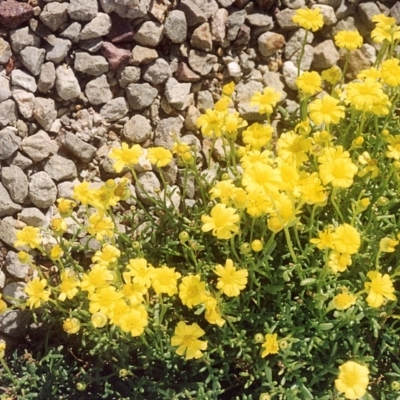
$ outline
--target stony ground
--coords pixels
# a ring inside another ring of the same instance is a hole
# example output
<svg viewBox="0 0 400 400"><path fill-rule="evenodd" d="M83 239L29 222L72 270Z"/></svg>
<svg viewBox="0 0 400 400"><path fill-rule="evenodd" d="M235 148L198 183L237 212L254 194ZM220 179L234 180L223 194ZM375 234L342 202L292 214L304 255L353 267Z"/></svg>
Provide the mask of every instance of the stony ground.
<svg viewBox="0 0 400 400"><path fill-rule="evenodd" d="M350 79L374 62L377 47L367 38L373 26L371 18L380 13L391 15L400 23L400 1L326 0L153 0L0 0L0 245L0 287L5 295L16 297L23 296L24 280L30 270L18 262L14 248L15 230L26 225L46 226L55 213L54 203L58 197L70 197L74 186L83 179L96 182L115 176L110 162L106 156L112 148L124 142L141 144L145 148L157 144L171 149L175 138L197 146L199 154L205 153L208 147L199 134L195 124L198 116L213 105L220 95L222 85L232 80L237 83L234 99L239 112L251 122L261 117L249 103L250 96L270 85L283 94L282 106L287 109L296 107L295 79L297 75L296 62L305 32L292 23L291 17L298 7L320 7L324 17L325 28L315 34L309 34L301 69L322 70L342 62L343 56L335 47L332 38L337 31L358 29L365 38L365 45L351 54L348 75ZM13 337L23 334L24 314L18 311L8 311L0 317L0 331ZM150 192L162 185L150 164L143 159L137 167L139 179ZM179 186L181 173L174 163L166 171L169 184ZM176 201L192 201L194 190L186 190L187 198ZM214 156L218 159L220 149L217 145Z"/></svg>

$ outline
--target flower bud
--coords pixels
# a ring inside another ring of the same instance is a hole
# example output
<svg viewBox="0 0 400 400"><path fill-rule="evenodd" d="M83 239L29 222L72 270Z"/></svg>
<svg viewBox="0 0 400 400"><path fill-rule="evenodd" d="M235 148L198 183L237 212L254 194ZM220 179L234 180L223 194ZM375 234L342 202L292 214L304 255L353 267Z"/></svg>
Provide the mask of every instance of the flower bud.
<svg viewBox="0 0 400 400"><path fill-rule="evenodd" d="M391 386L392 390L397 391L399 391L400 389L400 382L398 381L393 381L391 384Z"/></svg>
<svg viewBox="0 0 400 400"><path fill-rule="evenodd" d="M250 253L251 251L251 247L249 243L247 242L245 242L241 244L240 249L241 253L244 255L246 255Z"/></svg>
<svg viewBox="0 0 400 400"><path fill-rule="evenodd" d="M356 148L361 147L364 142L364 138L361 136L359 136L352 141L352 146Z"/></svg>
<svg viewBox="0 0 400 400"><path fill-rule="evenodd" d="M385 137L389 136L390 132L386 129L383 129L381 133L383 137Z"/></svg>
<svg viewBox="0 0 400 400"><path fill-rule="evenodd" d="M383 196L379 197L377 200L377 204L381 206L382 206L386 205L389 201L389 199Z"/></svg>
<svg viewBox="0 0 400 400"><path fill-rule="evenodd" d="M132 249L136 251L140 250L141 246L139 242L138 241L134 241L132 244Z"/></svg>
<svg viewBox="0 0 400 400"><path fill-rule="evenodd" d="M259 397L259 400L271 400L271 396L267 393L261 393Z"/></svg>
<svg viewBox="0 0 400 400"><path fill-rule="evenodd" d="M256 334L255 334L254 338L254 342L257 343L263 343L264 341L264 335L262 333L258 333Z"/></svg>
<svg viewBox="0 0 400 400"><path fill-rule="evenodd" d="M229 174L227 173L223 173L221 177L222 180L229 180L230 178Z"/></svg>
<svg viewBox="0 0 400 400"><path fill-rule="evenodd" d="M120 378L124 378L131 374L129 370L125 369L120 369L119 372L119 376Z"/></svg>
<svg viewBox="0 0 400 400"><path fill-rule="evenodd" d="M257 240L253 240L251 244L251 247L254 252L258 252L262 251L263 247L263 244L261 240L255 239Z"/></svg>
<svg viewBox="0 0 400 400"><path fill-rule="evenodd" d="M190 238L190 236L188 232L184 231L183 231L179 233L179 238L182 243L183 243L187 242Z"/></svg>
<svg viewBox="0 0 400 400"><path fill-rule="evenodd" d="M282 350L286 350L288 348L289 344L286 340L280 340L278 344L280 349Z"/></svg>
<svg viewBox="0 0 400 400"><path fill-rule="evenodd" d="M87 386L85 382L78 382L76 385L76 389L79 391L85 391Z"/></svg>

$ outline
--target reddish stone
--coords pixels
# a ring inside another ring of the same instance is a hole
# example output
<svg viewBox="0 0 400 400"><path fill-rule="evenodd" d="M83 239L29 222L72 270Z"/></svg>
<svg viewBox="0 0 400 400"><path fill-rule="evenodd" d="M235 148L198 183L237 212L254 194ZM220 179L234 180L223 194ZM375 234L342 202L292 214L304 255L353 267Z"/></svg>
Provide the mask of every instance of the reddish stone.
<svg viewBox="0 0 400 400"><path fill-rule="evenodd" d="M115 46L109 42L104 42L101 50L102 54L108 61L110 70L114 70L127 65L129 61L131 55L131 51L126 49L122 49Z"/></svg>
<svg viewBox="0 0 400 400"><path fill-rule="evenodd" d="M133 40L133 31L131 26L129 22L115 13L110 14L111 20L112 26L111 24L111 29L107 37L108 40L113 43L119 43L131 41Z"/></svg>
<svg viewBox="0 0 400 400"><path fill-rule="evenodd" d="M13 29L18 27L22 23L28 20L34 16L34 12L32 6L26 3L21 3L14 0L7 0L0 3L0 23L9 28Z"/></svg>
<svg viewBox="0 0 400 400"><path fill-rule="evenodd" d="M180 62L176 71L174 75L176 79L180 82L197 82L201 79L200 75L197 74L188 67L186 63L182 62Z"/></svg>

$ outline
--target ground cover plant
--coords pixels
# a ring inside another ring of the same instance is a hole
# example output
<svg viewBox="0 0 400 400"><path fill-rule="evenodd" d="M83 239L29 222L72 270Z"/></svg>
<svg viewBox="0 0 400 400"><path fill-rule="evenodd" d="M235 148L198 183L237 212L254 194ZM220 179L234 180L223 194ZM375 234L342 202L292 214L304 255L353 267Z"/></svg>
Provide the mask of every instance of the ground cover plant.
<svg viewBox="0 0 400 400"><path fill-rule="evenodd" d="M1 349L3 398L40 398L52 394L58 398L211 399L396 399L400 394L400 316L396 294L399 280L400 225L399 216L400 127L398 115L400 68L396 47L400 38L400 29L392 18L376 15L372 39L381 45L375 65L361 72L355 81L346 81L346 65L319 72L297 72L299 109L291 114L280 107L281 94L269 87L254 95L251 101L266 118L262 123L245 121L234 108L234 83L224 85L220 101L198 119L198 127L210 151L202 155L190 144L177 140L173 149L124 144L110 152L118 178L107 180L98 188L85 181L75 187L73 199L58 199L58 213L46 231L27 226L18 232L15 246L21 249L19 259L32 267L32 277L25 288L27 299L11 306L2 299L1 309L30 308L34 322L43 329L43 340L32 343L25 353L4 358L4 344ZM138 183L138 166L144 157L152 164L164 186L151 193ZM300 9L293 20L307 31L317 31L324 24L319 10ZM357 31L341 31L334 38L336 44L349 57L350 52L363 44ZM179 164L182 188L169 185L165 170L173 159ZM132 198L132 182L136 183L136 196Z"/></svg>

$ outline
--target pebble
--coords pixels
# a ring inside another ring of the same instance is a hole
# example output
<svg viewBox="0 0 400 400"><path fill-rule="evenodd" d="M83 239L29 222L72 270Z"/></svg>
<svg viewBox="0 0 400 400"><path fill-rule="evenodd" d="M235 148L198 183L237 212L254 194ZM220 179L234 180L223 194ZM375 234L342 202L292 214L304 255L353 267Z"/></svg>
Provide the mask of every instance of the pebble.
<svg viewBox="0 0 400 400"><path fill-rule="evenodd" d="M326 40L314 47L313 61L312 64L314 68L318 70L327 69L331 67L337 63L340 57L339 53L332 40ZM308 68L301 67L304 71Z"/></svg>
<svg viewBox="0 0 400 400"><path fill-rule="evenodd" d="M91 55L85 52L76 52L75 57L74 67L77 71L85 73L89 75L96 76L102 75L104 73L108 72L109 67L106 59L102 56L97 56Z"/></svg>
<svg viewBox="0 0 400 400"><path fill-rule="evenodd" d="M30 268L28 264L24 264L19 261L17 253L13 251L9 251L6 256L4 261L4 265L8 273L12 275L14 277L18 279L24 279L28 277L30 270Z"/></svg>
<svg viewBox="0 0 400 400"><path fill-rule="evenodd" d="M157 89L152 87L150 84L146 83L141 84L139 83L131 83L126 87L126 91L127 97L129 104L132 109L137 111L142 110L150 106L156 97L158 93Z"/></svg>
<svg viewBox="0 0 400 400"><path fill-rule="evenodd" d="M77 176L77 170L76 166L74 162L68 159L57 154L55 154L48 160L44 167L44 171L50 176L50 178L57 182L68 180L74 180Z"/></svg>
<svg viewBox="0 0 400 400"><path fill-rule="evenodd" d="M153 61L158 58L158 54L157 50L137 45L133 48L133 49L131 53L130 62L130 64L137 66L138 66L142 64L147 64Z"/></svg>
<svg viewBox="0 0 400 400"><path fill-rule="evenodd" d="M79 40L84 40L106 36L110 32L111 28L111 19L109 15L104 13L98 13L95 18L90 21L89 23L84 26L79 35Z"/></svg>
<svg viewBox="0 0 400 400"><path fill-rule="evenodd" d="M0 315L0 332L12 337L18 338L24 336L26 332L27 327L31 317L31 315L28 311L12 310L8 310L1 314Z"/></svg>
<svg viewBox="0 0 400 400"><path fill-rule="evenodd" d="M12 55L12 53L11 48L9 43L1 37L0 38L0 65L2 64L6 64L9 60Z"/></svg>
<svg viewBox="0 0 400 400"><path fill-rule="evenodd" d="M98 4L97 0L70 0L70 4L68 8L68 12L69 16L72 20L81 21L90 21L95 18L98 13Z"/></svg>
<svg viewBox="0 0 400 400"><path fill-rule="evenodd" d="M5 0L0 3L0 23L6 27L13 29L17 27L34 16L33 8L30 4L18 2L14 0Z"/></svg>
<svg viewBox="0 0 400 400"><path fill-rule="evenodd" d="M137 114L130 118L123 128L122 134L124 138L133 143L142 143L146 141L151 139L152 137L153 130L149 119L139 114Z"/></svg>
<svg viewBox="0 0 400 400"><path fill-rule="evenodd" d="M33 116L35 119L41 126L45 130L49 130L51 127L57 116L57 113L54 100L50 98L36 97L34 103Z"/></svg>
<svg viewBox="0 0 400 400"><path fill-rule="evenodd" d="M70 100L75 99L79 97L81 93L81 89L78 80L75 75L73 69L64 64L57 67L56 72L56 78L55 85L57 93L62 99L67 101Z"/></svg>
<svg viewBox="0 0 400 400"><path fill-rule="evenodd" d="M56 72L54 64L51 62L47 62L41 66L40 74L38 82L38 90L44 94L49 92L54 86L56 78Z"/></svg>
<svg viewBox="0 0 400 400"><path fill-rule="evenodd" d="M105 104L103 106L100 111L100 115L108 122L114 122L119 120L125 116L128 112L128 107L126 101L124 97L119 97L110 100Z"/></svg>
<svg viewBox="0 0 400 400"><path fill-rule="evenodd" d="M14 101L10 99L9 99L0 103L0 128L3 128L9 126L7 125L12 125L16 122L18 117L17 114L16 105Z"/></svg>
<svg viewBox="0 0 400 400"><path fill-rule="evenodd" d="M182 83L178 82L175 78L169 78L165 86L165 95L167 100L170 105L178 110L184 110L189 106L190 102L190 98L189 96L191 87L191 83Z"/></svg>
<svg viewBox="0 0 400 400"><path fill-rule="evenodd" d="M20 53L20 57L21 61L24 66L32 75L36 76L40 75L41 68L45 60L46 52L44 49L40 49L36 47L26 46Z"/></svg>
<svg viewBox="0 0 400 400"><path fill-rule="evenodd" d="M31 46L40 48L41 44L40 38L31 31L29 27L24 27L19 29L11 31L10 34L11 47L13 52L18 54L22 50L27 46Z"/></svg>
<svg viewBox="0 0 400 400"><path fill-rule="evenodd" d="M261 54L266 57L273 55L284 47L286 42L284 36L280 34L272 32L264 32L257 40L258 48Z"/></svg>
<svg viewBox="0 0 400 400"><path fill-rule="evenodd" d="M157 58L154 62L144 69L143 79L153 85L159 85L167 81L172 75L168 62L161 58Z"/></svg>
<svg viewBox="0 0 400 400"><path fill-rule="evenodd" d="M68 3L59 3L55 2L53 3L49 3L45 5L39 17L42 23L52 31L56 31L63 23L67 22L68 18Z"/></svg>
<svg viewBox="0 0 400 400"><path fill-rule="evenodd" d="M183 127L183 123L179 117L170 117L158 121L156 127L155 131L154 142L156 146L161 146L172 150L174 143L179 139L181 135L181 131Z"/></svg>
<svg viewBox="0 0 400 400"><path fill-rule="evenodd" d="M22 169L14 165L10 165L12 166L2 168L2 172L1 181L3 185L8 191L12 200L17 203L22 204L27 197L28 193L28 180L25 174Z"/></svg>
<svg viewBox="0 0 400 400"><path fill-rule="evenodd" d="M186 20L185 13L179 10L172 10L168 15L165 21L164 26L164 32L166 36L170 39L172 43L182 43L186 40L187 34L187 24Z"/></svg>
<svg viewBox="0 0 400 400"><path fill-rule="evenodd" d="M164 27L161 23L150 21L146 21L148 22L143 23L139 29L134 36L134 39L139 45L153 47L157 46L160 42L163 36Z"/></svg>
<svg viewBox="0 0 400 400"><path fill-rule="evenodd" d="M7 78L0 75L0 102L2 102L10 98L12 94L10 87L10 80Z"/></svg>
<svg viewBox="0 0 400 400"><path fill-rule="evenodd" d="M7 159L15 152L16 152L19 147L21 140L18 136L16 136L15 132L10 126L1 130L0 131L0 161ZM1 108L1 102L0 105Z"/></svg>
<svg viewBox="0 0 400 400"><path fill-rule="evenodd" d="M91 104L98 105L106 103L112 99L113 97L106 75L102 75L88 82L85 89L85 94Z"/></svg>
<svg viewBox="0 0 400 400"><path fill-rule="evenodd" d="M0 217L9 216L13 215L17 212L21 211L21 206L13 201L5 187L1 183L0 185Z"/></svg>
<svg viewBox="0 0 400 400"><path fill-rule="evenodd" d="M28 207L23 209L19 215L19 219L23 222L29 226L38 227L43 227L46 225L47 219L45 215L38 208L34 207Z"/></svg>
<svg viewBox="0 0 400 400"><path fill-rule="evenodd" d="M14 69L11 73L11 81L12 85L20 86L22 88L33 93L35 93L37 89L37 85L35 79L35 78L19 69Z"/></svg>

